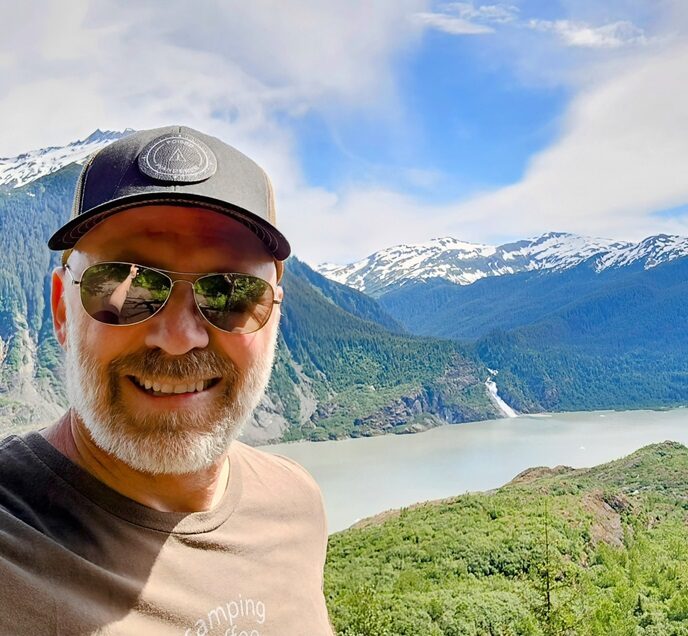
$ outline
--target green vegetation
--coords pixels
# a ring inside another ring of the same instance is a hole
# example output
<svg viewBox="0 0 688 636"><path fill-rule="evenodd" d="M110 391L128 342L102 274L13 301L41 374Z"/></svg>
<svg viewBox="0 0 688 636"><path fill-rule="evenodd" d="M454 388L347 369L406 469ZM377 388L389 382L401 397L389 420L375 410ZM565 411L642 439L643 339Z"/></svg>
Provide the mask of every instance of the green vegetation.
<svg viewBox="0 0 688 636"><path fill-rule="evenodd" d="M648 446L622 459L588 469L529 469L498 490L474 493L385 513L330 537L325 588L330 614L339 636L415 636L419 634L443 636L688 636L688 448L671 441Z"/></svg>
<svg viewBox="0 0 688 636"><path fill-rule="evenodd" d="M501 396L515 409L521 412L594 410L669 407L688 403L688 344L676 342L673 351L656 350L650 347L612 353L602 350L595 351L578 346L548 346L515 332L493 334L479 342L476 347L479 357L491 368L500 369L495 379Z"/></svg>
<svg viewBox="0 0 688 636"><path fill-rule="evenodd" d="M300 400L296 394L295 387L300 381L296 374L287 349L284 345L280 334L276 358L268 389L268 393L272 395L278 396L283 408L285 419L290 422L299 422L300 418Z"/></svg>
<svg viewBox="0 0 688 636"><path fill-rule="evenodd" d="M367 295L347 286L331 281L315 271L294 257L288 260L289 271L296 276L305 280L312 285L325 300L364 320L376 323L393 332L405 333L405 329L386 312L377 301Z"/></svg>
<svg viewBox="0 0 688 636"><path fill-rule="evenodd" d="M486 395L483 383L488 374L486 368L458 343L391 332L372 318L385 320L384 312L373 313L373 301L369 299L364 303L362 316L356 315L359 294L325 279L311 270L306 277L307 266L291 258L284 277L285 300L282 311L281 334L291 359L309 380L309 389L318 399L318 409L306 423L292 422L293 427L285 436L286 440L305 438L315 441L406 430L412 418L405 400L417 401L424 412L460 421L484 419L498 415ZM385 413L394 409L400 426L387 426L390 419ZM436 417L428 419L428 426L444 423ZM335 295L349 310L344 309L333 301ZM350 291L355 297L355 302L347 299ZM279 394L284 403L291 398Z"/></svg>
<svg viewBox="0 0 688 636"><path fill-rule="evenodd" d="M596 272L589 262L561 272L530 272L482 279L469 286L455 285L443 280L408 285L392 291L381 298L381 305L414 334L450 338L473 344L478 358L489 367L500 371L496 379L500 394L513 408L523 412L643 408L687 404L688 400L688 342L685 329L685 317L688 313L688 258L680 258L646 270L640 264Z"/></svg>

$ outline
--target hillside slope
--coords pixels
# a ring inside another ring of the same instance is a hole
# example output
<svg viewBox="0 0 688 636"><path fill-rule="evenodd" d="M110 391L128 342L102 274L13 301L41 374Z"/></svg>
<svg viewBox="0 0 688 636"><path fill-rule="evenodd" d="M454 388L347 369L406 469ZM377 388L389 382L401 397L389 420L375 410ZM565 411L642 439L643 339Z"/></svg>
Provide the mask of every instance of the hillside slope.
<svg viewBox="0 0 688 636"><path fill-rule="evenodd" d="M583 410L669 407L688 404L688 258L681 258L647 270L632 266L606 272L595 286L577 295L572 294L561 304L551 303L551 312L533 323L506 332L498 330L479 339L476 349L480 358L489 366L500 370L496 382L504 398L518 410Z"/></svg>
<svg viewBox="0 0 688 636"><path fill-rule="evenodd" d="M413 334L467 340L479 339L496 329L505 331L533 324L559 316L570 326L563 342L598 347L610 341L609 335L613 332L618 335L610 342L646 343L664 338L668 342L678 337L678 331L682 326L678 320L685 310L688 286L688 258L682 257L645 269L643 261L597 271L595 260L561 271L527 272L484 279L469 285L457 285L438 278L398 288L380 297L380 305Z"/></svg>
<svg viewBox="0 0 688 636"><path fill-rule="evenodd" d="M390 321L375 302L344 286L328 281L324 289L315 285L322 277L301 263L289 261L284 280L285 300L280 334L285 345L281 365L276 370L273 387L283 387L282 400L293 404L297 393L314 397L318 404L307 419L286 433L285 439L305 438L313 440L394 432L413 432L444 423L477 420L500 416L488 397L484 382L488 375L487 369L475 360L472 354L457 343L391 332L380 324ZM280 381L286 371L293 383ZM297 407L304 413L304 404L301 400Z"/></svg>
<svg viewBox="0 0 688 636"><path fill-rule="evenodd" d="M688 448L674 442L649 445L622 459L591 468L534 468L523 472L503 487L484 493L472 493L436 502L428 502L366 519L350 529L331 536L326 571L326 593L331 616L340 636L439 636L546 635L591 636L614 635L688 635Z"/></svg>

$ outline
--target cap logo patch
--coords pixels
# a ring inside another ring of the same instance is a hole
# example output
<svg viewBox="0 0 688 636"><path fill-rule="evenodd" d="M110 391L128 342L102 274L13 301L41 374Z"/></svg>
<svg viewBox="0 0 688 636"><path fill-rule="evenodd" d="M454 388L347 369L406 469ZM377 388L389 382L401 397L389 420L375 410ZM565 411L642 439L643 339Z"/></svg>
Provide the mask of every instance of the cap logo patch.
<svg viewBox="0 0 688 636"><path fill-rule="evenodd" d="M142 173L158 181L188 183L198 182L208 179L217 171L217 163L216 158L211 149L203 142L187 134L173 133L158 137L147 144L138 156L138 167Z"/></svg>

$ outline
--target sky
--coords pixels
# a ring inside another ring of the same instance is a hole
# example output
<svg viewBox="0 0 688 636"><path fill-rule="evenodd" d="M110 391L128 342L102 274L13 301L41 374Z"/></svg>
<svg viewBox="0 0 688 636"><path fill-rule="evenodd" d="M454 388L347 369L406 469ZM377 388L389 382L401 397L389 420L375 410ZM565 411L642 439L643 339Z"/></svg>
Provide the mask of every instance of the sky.
<svg viewBox="0 0 688 636"><path fill-rule="evenodd" d="M279 226L291 242L295 256L309 263L347 263L394 244L423 242L442 235L477 243L496 244L555 231L634 241L659 233L688 235L688 2L684 0L509 0L505 2L432 2L428 0L305 0L203 1L89 0L13 2L0 0L4 24L11 25L0 42L0 156L8 157L30 150L85 138L96 129L125 130L184 124L217 136L249 155L267 170L275 186Z"/></svg>

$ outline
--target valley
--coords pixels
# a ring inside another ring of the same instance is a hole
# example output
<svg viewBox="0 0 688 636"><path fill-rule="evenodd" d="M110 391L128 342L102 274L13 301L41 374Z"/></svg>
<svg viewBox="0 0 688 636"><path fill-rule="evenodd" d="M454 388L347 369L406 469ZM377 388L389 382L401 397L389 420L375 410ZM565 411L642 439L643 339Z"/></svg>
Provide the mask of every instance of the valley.
<svg viewBox="0 0 688 636"><path fill-rule="evenodd" d="M634 243L554 232L498 246L469 243L448 237L422 244L388 247L348 266L322 265L317 271L294 256L287 263L283 284L286 294L276 363L268 391L240 439L254 445L299 440L318 441L420 432L445 424L481 421L512 414L604 409L668 408L688 403L688 238L659 235ZM72 192L81 164L91 151L128 132L99 131L64 148L47 148L0 161L0 433L20 432L49 424L66 406L61 351L52 334L49 301L50 270L58 264L58 255L48 252L45 239L69 216Z"/></svg>

